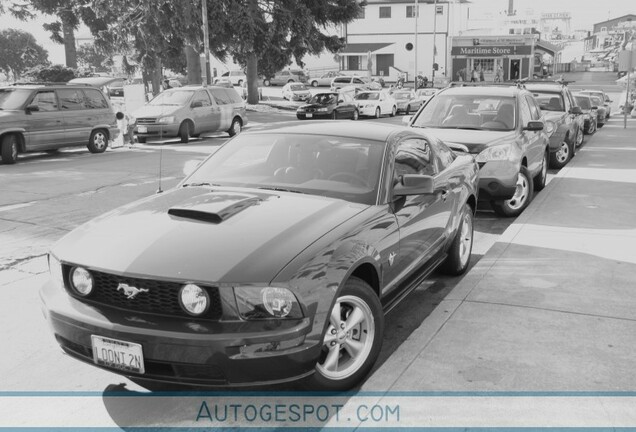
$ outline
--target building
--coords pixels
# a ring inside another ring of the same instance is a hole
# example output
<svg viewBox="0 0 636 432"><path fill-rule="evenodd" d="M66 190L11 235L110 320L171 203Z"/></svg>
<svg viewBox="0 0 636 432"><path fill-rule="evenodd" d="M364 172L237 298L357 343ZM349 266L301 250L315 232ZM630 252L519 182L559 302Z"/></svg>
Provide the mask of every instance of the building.
<svg viewBox="0 0 636 432"><path fill-rule="evenodd" d="M592 68L596 70L615 70L617 61L618 54L630 40L636 36L636 15L631 14L620 17L604 21L594 24L593 29L593 33L584 39L585 58L590 62Z"/></svg>

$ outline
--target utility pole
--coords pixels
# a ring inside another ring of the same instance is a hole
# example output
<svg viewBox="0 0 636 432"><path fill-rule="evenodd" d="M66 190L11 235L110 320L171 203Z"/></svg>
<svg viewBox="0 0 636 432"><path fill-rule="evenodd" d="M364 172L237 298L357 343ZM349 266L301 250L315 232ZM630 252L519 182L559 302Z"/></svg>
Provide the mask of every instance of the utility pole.
<svg viewBox="0 0 636 432"><path fill-rule="evenodd" d="M209 76L210 71L209 64L210 49L209 48L209 32L208 23L207 4L207 0L201 0L202 8L202 24L203 28L204 48L204 58L202 64L202 83L205 88L211 80Z"/></svg>
<svg viewBox="0 0 636 432"><path fill-rule="evenodd" d="M433 37L433 54L432 73L431 86L434 87L435 79L435 70L436 48L436 36L437 4L437 0L435 0L434 3L434 16Z"/></svg>
<svg viewBox="0 0 636 432"><path fill-rule="evenodd" d="M417 91L418 64L417 54L418 50L418 25L419 13L418 0L415 0L415 34L414 39L415 37L414 44L414 87Z"/></svg>

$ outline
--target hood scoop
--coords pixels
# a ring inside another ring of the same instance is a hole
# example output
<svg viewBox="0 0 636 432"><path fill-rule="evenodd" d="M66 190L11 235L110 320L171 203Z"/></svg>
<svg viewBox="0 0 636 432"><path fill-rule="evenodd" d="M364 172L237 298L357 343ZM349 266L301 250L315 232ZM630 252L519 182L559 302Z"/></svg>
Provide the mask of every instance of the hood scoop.
<svg viewBox="0 0 636 432"><path fill-rule="evenodd" d="M209 223L218 224L226 220L249 207L259 204L262 200L260 197L247 194L221 193L210 193L203 195L199 195L191 198L176 206L172 207L168 210L168 214L173 216L205 222Z"/></svg>

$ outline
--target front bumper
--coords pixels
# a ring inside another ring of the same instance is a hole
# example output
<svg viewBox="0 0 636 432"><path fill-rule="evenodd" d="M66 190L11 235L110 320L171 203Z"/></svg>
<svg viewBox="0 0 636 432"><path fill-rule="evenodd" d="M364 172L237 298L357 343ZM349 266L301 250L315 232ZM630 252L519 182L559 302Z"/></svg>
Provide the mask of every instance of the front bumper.
<svg viewBox="0 0 636 432"><path fill-rule="evenodd" d="M310 113L306 112L297 112L297 117L304 119L330 119L333 113L333 111L329 111L331 112L314 112Z"/></svg>
<svg viewBox="0 0 636 432"><path fill-rule="evenodd" d="M68 295L64 289L48 281L40 291L44 313L54 333L56 339L66 353L75 358L94 365L90 335L95 335L140 344L143 352L145 373L139 374L101 366L97 366L122 375L147 380L214 387L269 384L295 380L312 374L321 349L320 341L306 339L312 328L312 318L282 321L222 321L212 321L154 315L127 311L105 306L93 306L77 300Z"/></svg>
<svg viewBox="0 0 636 432"><path fill-rule="evenodd" d="M516 186L520 169L520 164L509 161L489 161L483 164L480 163L479 195L479 199L483 201L498 200L506 200L512 198L516 190Z"/></svg>
<svg viewBox="0 0 636 432"><path fill-rule="evenodd" d="M134 131L135 135L140 136L157 136L174 137L178 136L179 124L166 124L162 125L156 124L150 124L146 125L136 125ZM139 131L141 127L142 131Z"/></svg>

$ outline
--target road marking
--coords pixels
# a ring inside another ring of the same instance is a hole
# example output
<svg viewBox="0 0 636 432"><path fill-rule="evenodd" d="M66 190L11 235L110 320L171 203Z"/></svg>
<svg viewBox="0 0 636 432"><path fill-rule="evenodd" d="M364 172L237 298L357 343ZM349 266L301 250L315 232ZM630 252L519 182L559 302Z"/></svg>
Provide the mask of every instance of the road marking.
<svg viewBox="0 0 636 432"><path fill-rule="evenodd" d="M28 202L26 203L13 204L11 205L0 206L0 212L8 211L26 207L33 205L36 202Z"/></svg>

